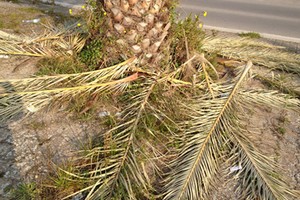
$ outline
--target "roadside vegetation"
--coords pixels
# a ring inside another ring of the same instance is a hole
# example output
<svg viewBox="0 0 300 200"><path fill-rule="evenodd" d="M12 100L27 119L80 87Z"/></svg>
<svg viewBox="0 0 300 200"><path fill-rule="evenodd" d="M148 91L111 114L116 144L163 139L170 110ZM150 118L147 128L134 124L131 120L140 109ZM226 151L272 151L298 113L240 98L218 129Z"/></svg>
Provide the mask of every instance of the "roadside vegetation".
<svg viewBox="0 0 300 200"><path fill-rule="evenodd" d="M246 37L254 39L258 39L261 38L260 34L255 32L250 32L246 33L239 33L238 35L241 37Z"/></svg>
<svg viewBox="0 0 300 200"><path fill-rule="evenodd" d="M207 36L201 28L201 16L190 16L183 20L177 19L174 2L170 2L160 17L170 23L170 29L162 28L162 33L168 32L161 42L164 48L158 48L153 54L161 58L152 62L145 60L144 53L138 54L127 49L113 48L121 44L125 48L133 44L127 41L120 41L127 33L126 29L111 37L107 37L107 23L110 13L94 1L90 1L89 7L84 7L79 21L68 26L58 25L49 25L46 32L34 38L20 36L0 31L0 55L39 57L38 71L33 77L22 79L0 80L0 119L4 122L11 119L19 113L31 115L66 105L62 112L75 113L75 120L95 120L101 129L100 133L83 141L79 151L74 154L74 158L63 164L53 164L48 176L34 183L24 183L12 191L12 198L23 199L162 199L212 199L214 189L219 185L218 176L235 182L235 193L238 199L296 199L300 192L290 188L282 176L281 170L275 160L262 154L253 141L258 134L247 129L246 120L247 116L256 116L251 109L259 107L289 110L299 112L299 91L256 71L257 66L267 69L271 73L280 73L293 74L299 78L300 70L300 56L289 52L281 48L252 39L261 37L256 33L240 33L241 38L222 38L214 36ZM289 122L283 114L274 130L280 135L286 134L285 125ZM263 82L263 87L251 87L253 79ZM107 111L99 113L97 108L102 105L107 105Z"/></svg>

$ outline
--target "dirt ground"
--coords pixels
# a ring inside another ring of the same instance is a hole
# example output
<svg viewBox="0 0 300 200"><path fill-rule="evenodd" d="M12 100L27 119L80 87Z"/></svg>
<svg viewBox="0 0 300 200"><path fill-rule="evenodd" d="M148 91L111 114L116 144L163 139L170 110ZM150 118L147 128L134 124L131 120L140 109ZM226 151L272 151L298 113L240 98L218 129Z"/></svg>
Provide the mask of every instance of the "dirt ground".
<svg viewBox="0 0 300 200"><path fill-rule="evenodd" d="M49 160L59 163L65 160L71 156L73 151L80 148L84 141L101 131L95 121L84 121L74 120L73 116L60 110L53 110L48 112L42 112L26 118L21 114L13 120L0 124L0 200L8 199L9 191L19 183L25 181L35 181L48 172L49 168ZM287 111L280 109L270 109L257 107L253 110L253 114L248 120L248 128L257 134L259 139L255 141L257 146L267 155L274 157L282 169L282 174L286 175L287 181L293 189L300 190L300 119L299 112ZM45 13L27 6L4 2L0 1L0 26L0 30L18 34L34 34L43 30L43 26L39 24L25 23L21 20L28 20L38 18L45 20L52 18ZM17 56L13 57L9 56L8 58L0 58L0 79L24 78L32 76L37 70L36 65L37 59ZM219 186L219 191L214 195L213 199L220 200L231 200L236 199L232 192L231 184L227 183ZM297 76L293 78L298 90L300 79ZM13 15L12 19L8 22L1 16ZM261 87L261 83L255 81L252 86Z"/></svg>
<svg viewBox="0 0 300 200"><path fill-rule="evenodd" d="M94 121L84 122L79 120L75 120L73 115L57 110L52 110L51 112L43 113L28 117L25 117L21 114L12 120L0 124L0 200L5 200L9 199L9 192L18 184L22 182L31 182L37 180L49 171L53 163L62 163L72 156L72 152L81 148L87 140L100 131L99 126L95 126ZM22 5L5 2L0 1L0 26L0 30L20 35L25 34L32 36L37 34L43 31L45 27L41 23L54 21L51 17L37 9L23 4ZM38 70L36 66L38 58L15 56L0 58L0 79L7 79L24 78L32 76ZM40 24L22 22L22 20L31 20L34 19L42 19Z"/></svg>

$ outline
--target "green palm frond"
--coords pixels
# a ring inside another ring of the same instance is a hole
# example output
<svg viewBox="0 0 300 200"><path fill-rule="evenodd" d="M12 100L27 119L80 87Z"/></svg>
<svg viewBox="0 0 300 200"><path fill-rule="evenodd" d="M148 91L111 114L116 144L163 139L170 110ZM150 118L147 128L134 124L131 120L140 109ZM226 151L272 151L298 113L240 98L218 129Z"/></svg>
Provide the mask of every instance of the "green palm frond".
<svg viewBox="0 0 300 200"><path fill-rule="evenodd" d="M229 58L245 61L252 60L254 64L262 65L271 69L277 69L298 74L300 74L300 67L299 69L300 61L300 55L286 51L281 47L274 46L266 43L253 40L245 38L234 38L212 37L207 37L203 45L202 49L210 53L216 53L222 56Z"/></svg>
<svg viewBox="0 0 300 200"><path fill-rule="evenodd" d="M6 80L0 80L0 111L1 121L9 118L20 112L28 113L27 112L33 113L45 107L55 100L58 102L64 99L73 97L79 95L89 95L103 93L110 94L116 92L120 92L125 90L129 83L137 79L137 74L134 74L127 77L123 78L126 72L130 72L130 68L134 63L135 59L133 58L119 64L108 68L95 71L76 74L66 74L54 76L47 76L43 77L22 79Z"/></svg>
<svg viewBox="0 0 300 200"><path fill-rule="evenodd" d="M184 135L189 135L188 140L180 153L179 157L174 164L174 170L170 175L171 179L166 187L166 194L164 199L196 199L200 198L207 199L210 187L213 185L213 181L218 171L220 158L223 154L223 150L227 141L226 132L231 129L231 113L233 109L232 104L233 97L237 94L237 90L253 63L249 62L239 77L238 81L233 85L229 87L231 91L228 95L215 99L211 99L206 96L200 98L193 104L188 106L192 112L196 113L191 120L187 122L188 128Z"/></svg>

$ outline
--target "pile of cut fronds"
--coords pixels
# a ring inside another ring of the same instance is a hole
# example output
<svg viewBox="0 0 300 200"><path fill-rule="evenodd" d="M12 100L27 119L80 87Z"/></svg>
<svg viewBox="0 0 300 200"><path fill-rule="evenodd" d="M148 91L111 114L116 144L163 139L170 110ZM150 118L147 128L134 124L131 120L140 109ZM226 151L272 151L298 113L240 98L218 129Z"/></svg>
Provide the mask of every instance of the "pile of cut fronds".
<svg viewBox="0 0 300 200"><path fill-rule="evenodd" d="M250 80L249 73L253 62L267 67L286 70L298 73L296 66L299 62L299 56L281 52L278 48L244 39L238 40L210 38L204 44L203 49L208 52L217 52L221 55L243 61L234 71L234 78L214 81L212 73L218 74L213 65L206 59L204 54L191 54L186 62L176 68L172 63L155 70L140 66L139 59L133 58L117 65L95 71L73 74L67 74L11 80L0 80L0 112L1 120L6 120L19 113L35 113L47 106L52 106L65 100L80 96L99 94L108 95L118 93L116 102L123 106L112 127L102 132L98 137L99 142L90 149L78 152L78 157L73 162L75 170L71 172L63 169L59 169L66 175L66 181L84 183L85 187L76 191L58 192L54 199L66 199L79 194L88 199L209 199L220 174L226 174L228 179L237 179L235 190L238 199L290 199L300 194L290 189L280 176L280 170L274 161L261 154L252 141L256 134L250 133L242 123L251 106L262 105L268 107L276 107L299 110L299 100L275 91L250 89L243 86ZM49 35L45 39L41 38L23 40L2 34L0 54L40 56L51 56L55 52L63 52L67 49L78 51L82 48L84 39L80 39L81 43L77 46L77 33L66 36L62 33ZM228 168L224 173L221 166L225 162L233 166L240 166L232 174ZM62 37L68 45L61 44ZM65 40L69 37L74 39Z"/></svg>

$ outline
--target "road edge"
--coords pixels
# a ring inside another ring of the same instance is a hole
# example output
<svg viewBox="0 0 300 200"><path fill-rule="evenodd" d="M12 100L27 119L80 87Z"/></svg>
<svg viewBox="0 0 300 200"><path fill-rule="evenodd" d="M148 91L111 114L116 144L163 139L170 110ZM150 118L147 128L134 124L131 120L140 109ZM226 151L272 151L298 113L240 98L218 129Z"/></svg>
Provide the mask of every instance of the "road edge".
<svg viewBox="0 0 300 200"><path fill-rule="evenodd" d="M288 42L300 43L300 38L287 37L285 36L271 34L263 33L259 33L262 38L270 39L274 40L278 40ZM222 27L218 27L214 26L203 25L203 28L209 30L214 30L223 32L234 33L244 33L251 32L251 31L235 29L226 28Z"/></svg>

